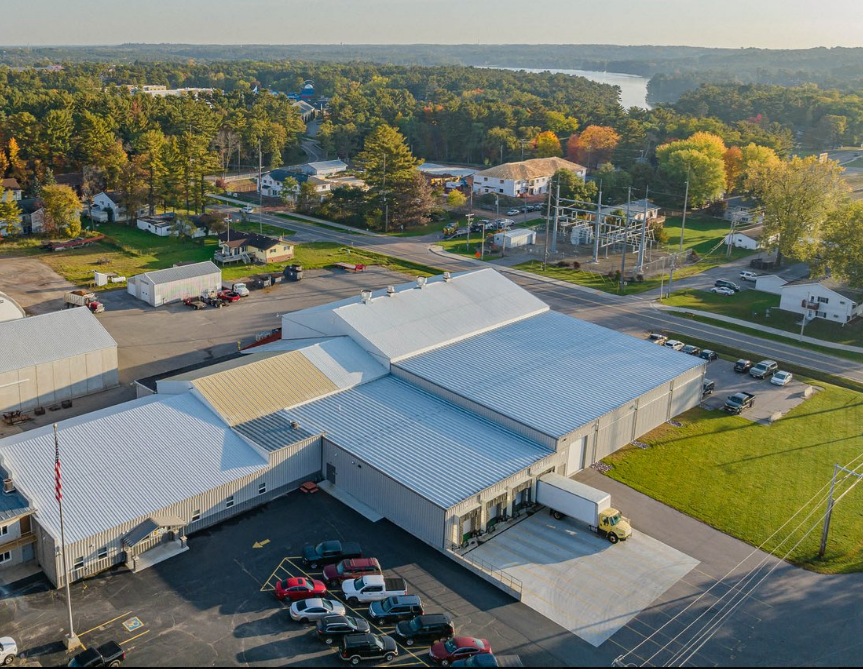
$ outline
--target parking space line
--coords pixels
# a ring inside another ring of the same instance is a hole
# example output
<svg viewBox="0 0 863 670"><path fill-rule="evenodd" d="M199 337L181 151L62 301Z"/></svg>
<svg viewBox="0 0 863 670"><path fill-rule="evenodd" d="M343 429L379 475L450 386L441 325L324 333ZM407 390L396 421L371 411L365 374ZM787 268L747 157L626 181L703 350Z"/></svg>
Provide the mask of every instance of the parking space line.
<svg viewBox="0 0 863 670"><path fill-rule="evenodd" d="M121 646L123 646L134 640L143 636L150 632L150 630L148 629L132 637L127 639L120 643Z"/></svg>
<svg viewBox="0 0 863 670"><path fill-rule="evenodd" d="M107 625L116 621L121 618L126 616L131 613L131 610L110 620L104 622L88 630L78 634L79 638L83 636Z"/></svg>

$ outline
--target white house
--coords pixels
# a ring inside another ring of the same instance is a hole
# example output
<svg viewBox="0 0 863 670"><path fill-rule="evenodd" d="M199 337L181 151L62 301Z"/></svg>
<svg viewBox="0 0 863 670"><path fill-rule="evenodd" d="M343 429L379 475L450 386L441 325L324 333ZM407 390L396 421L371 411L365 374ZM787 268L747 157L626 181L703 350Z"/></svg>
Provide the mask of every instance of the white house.
<svg viewBox="0 0 863 670"><path fill-rule="evenodd" d="M849 322L863 314L863 291L851 289L842 285L830 278L820 279L805 279L787 283L781 288L780 309L804 315L808 318L820 318L843 324Z"/></svg>
<svg viewBox="0 0 863 670"><path fill-rule="evenodd" d="M95 221L101 223L126 221L128 217L124 207L120 204L121 198L120 192L112 191L102 192L93 197L90 212L90 218ZM145 214L148 209L142 208L137 211L136 217Z"/></svg>
<svg viewBox="0 0 863 670"><path fill-rule="evenodd" d="M16 179L12 178L6 178L4 179L0 179L0 189L2 189L2 199L5 200L9 198L13 200L20 201L22 198L22 189Z"/></svg>
<svg viewBox="0 0 863 670"><path fill-rule="evenodd" d="M166 237L172 235L178 236L182 234L192 238L204 237L206 233L204 229L200 228L189 222L183 221L179 221L174 218L152 217L139 217L136 224L138 228L154 234L158 236Z"/></svg>
<svg viewBox="0 0 863 670"><path fill-rule="evenodd" d="M292 103L293 106L297 108L301 116L302 120L306 123L315 118L316 110L314 106L304 100L297 100Z"/></svg>
<svg viewBox="0 0 863 670"><path fill-rule="evenodd" d="M328 161L324 161L308 163L299 167L303 173L319 177L327 177L347 170L347 164L340 160L332 160Z"/></svg>
<svg viewBox="0 0 863 670"><path fill-rule="evenodd" d="M584 180L587 168L558 157L534 159L504 164L473 174L473 192L479 194L494 193L514 197L539 195L547 192L549 182L557 170L570 170Z"/></svg>
<svg viewBox="0 0 863 670"><path fill-rule="evenodd" d="M776 295L782 295L782 289L788 282L784 279L776 275L768 275L759 275L755 281L755 290Z"/></svg>
<svg viewBox="0 0 863 670"><path fill-rule="evenodd" d="M771 242L776 236L765 237L763 227L759 225L754 227L736 231L725 236L725 245L729 244L734 247L750 250L757 250L763 248L765 244Z"/></svg>

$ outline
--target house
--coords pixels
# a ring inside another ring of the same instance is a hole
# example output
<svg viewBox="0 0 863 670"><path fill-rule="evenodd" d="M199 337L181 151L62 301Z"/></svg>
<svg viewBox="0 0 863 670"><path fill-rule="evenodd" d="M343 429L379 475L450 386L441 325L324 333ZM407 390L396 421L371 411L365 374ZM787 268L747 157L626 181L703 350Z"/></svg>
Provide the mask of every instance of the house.
<svg viewBox="0 0 863 670"><path fill-rule="evenodd" d="M764 237L764 228L761 224L753 227L742 230L737 230L725 236L725 243L737 248L741 248L749 250L757 250L763 248L765 243L772 242L776 237L775 235L767 238Z"/></svg>
<svg viewBox="0 0 863 670"><path fill-rule="evenodd" d="M331 160L329 161L324 161L308 163L300 166L300 171L306 174L321 177L327 177L347 170L347 164L340 160Z"/></svg>
<svg viewBox="0 0 863 670"><path fill-rule="evenodd" d="M346 175L345 176L335 177L326 180L329 185L329 190L333 190L337 188L358 188L366 192L369 188L365 181L357 177Z"/></svg>
<svg viewBox="0 0 863 670"><path fill-rule="evenodd" d="M294 198L299 195L300 185L304 183L309 183L313 185L316 193L323 197L334 188L340 185L355 185L351 183L343 183L302 172L297 171L291 168L279 168L261 176L261 190L263 195L281 198L284 190L284 183L288 178L292 178L298 183L293 188ZM353 179L345 177L340 179ZM364 185L360 180L356 180Z"/></svg>
<svg viewBox="0 0 863 670"><path fill-rule="evenodd" d="M781 295L782 289L788 282L788 281L777 275L768 274L758 276L755 281L755 290L776 295Z"/></svg>
<svg viewBox="0 0 863 670"><path fill-rule="evenodd" d="M305 100L297 100L292 103L293 106L297 108L303 121L307 123L315 118L316 110L314 106Z"/></svg>
<svg viewBox="0 0 863 670"><path fill-rule="evenodd" d="M218 236L220 249L215 255L216 262L239 262L276 263L292 259L294 255L293 245L284 237L277 238L238 230L230 230Z"/></svg>
<svg viewBox="0 0 863 670"><path fill-rule="evenodd" d="M38 233L43 230L45 215L44 204L42 200L38 198L28 198L19 201L21 228L23 234L29 234Z"/></svg>
<svg viewBox="0 0 863 670"><path fill-rule="evenodd" d="M849 288L828 277L821 279L802 279L786 283L781 290L780 309L804 315L806 319L819 318L843 324L850 322L863 314L863 291Z"/></svg>
<svg viewBox="0 0 863 670"><path fill-rule="evenodd" d="M190 222L179 220L172 214L149 217L139 217L136 224L138 228L162 237L185 235L192 238L197 238L206 236L206 231Z"/></svg>
<svg viewBox="0 0 863 670"><path fill-rule="evenodd" d="M504 164L473 174L473 192L479 194L494 193L514 197L524 197L546 193L552 177L557 170L569 170L584 180L587 168L560 158L553 157L533 159Z"/></svg>
<svg viewBox="0 0 863 670"><path fill-rule="evenodd" d="M726 209L723 215L725 220L744 225L763 223L763 212L758 202L752 200L742 196L737 196L726 199Z"/></svg>
<svg viewBox="0 0 863 670"><path fill-rule="evenodd" d="M83 197L83 192L84 176L83 172L75 172L55 175L55 180L58 185L62 185L69 186L80 198Z"/></svg>
<svg viewBox="0 0 863 670"><path fill-rule="evenodd" d="M98 223L117 222L122 222L128 219L127 213L121 203L121 194L116 191L109 191L107 192L101 192L93 197L90 212L90 218ZM136 214L136 218L143 215L147 212L147 207L141 207Z"/></svg>
<svg viewBox="0 0 863 670"><path fill-rule="evenodd" d="M2 187L2 196L3 200L10 198L19 202L22 198L22 190L17 180L13 178L6 178L1 180L0 181L0 187Z"/></svg>

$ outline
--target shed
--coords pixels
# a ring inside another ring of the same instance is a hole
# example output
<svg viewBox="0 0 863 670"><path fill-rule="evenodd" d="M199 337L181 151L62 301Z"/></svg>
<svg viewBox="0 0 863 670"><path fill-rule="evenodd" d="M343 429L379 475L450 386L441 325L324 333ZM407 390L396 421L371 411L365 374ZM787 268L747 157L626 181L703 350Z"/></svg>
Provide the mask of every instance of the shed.
<svg viewBox="0 0 863 670"><path fill-rule="evenodd" d="M505 245L505 249L511 249L531 245L536 243L536 233L534 230L522 229L513 229L494 234L494 243L498 246Z"/></svg>
<svg viewBox="0 0 863 670"><path fill-rule="evenodd" d="M27 410L91 394L119 384L118 373L117 344L95 316L87 308L75 308L0 323L0 341L3 345L0 361L0 411Z"/></svg>
<svg viewBox="0 0 863 670"><path fill-rule="evenodd" d="M222 288L222 279L221 270L210 260L141 274L128 278L127 289L129 294L153 306L159 306L193 296L197 296Z"/></svg>
<svg viewBox="0 0 863 670"><path fill-rule="evenodd" d="M782 295L782 287L788 284L786 280L776 275L768 275L759 275L755 281L755 290L777 295Z"/></svg>

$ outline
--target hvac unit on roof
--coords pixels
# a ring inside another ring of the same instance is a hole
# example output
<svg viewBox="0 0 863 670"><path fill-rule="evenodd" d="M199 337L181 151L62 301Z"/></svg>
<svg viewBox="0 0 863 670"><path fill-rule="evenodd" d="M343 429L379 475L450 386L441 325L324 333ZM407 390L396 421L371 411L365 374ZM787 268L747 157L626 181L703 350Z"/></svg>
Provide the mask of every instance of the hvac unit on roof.
<svg viewBox="0 0 863 670"><path fill-rule="evenodd" d="M7 478L3 480L3 494L9 494L14 493L16 489L15 488L13 480L11 478Z"/></svg>
<svg viewBox="0 0 863 670"><path fill-rule="evenodd" d="M451 273L448 271L447 271L443 273L443 278L445 282L449 282L451 279Z"/></svg>
<svg viewBox="0 0 863 670"><path fill-rule="evenodd" d="M367 289L361 291L361 297L363 304L367 304L371 301L372 297L372 291Z"/></svg>
<svg viewBox="0 0 863 670"><path fill-rule="evenodd" d="M426 283L426 278L424 277L417 277L416 280L417 288L422 289L423 289Z"/></svg>
<svg viewBox="0 0 863 670"><path fill-rule="evenodd" d="M394 286L391 285L387 287L386 292L389 297L394 297L396 293Z"/></svg>

